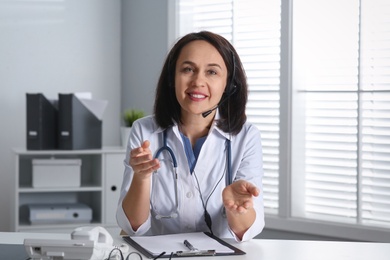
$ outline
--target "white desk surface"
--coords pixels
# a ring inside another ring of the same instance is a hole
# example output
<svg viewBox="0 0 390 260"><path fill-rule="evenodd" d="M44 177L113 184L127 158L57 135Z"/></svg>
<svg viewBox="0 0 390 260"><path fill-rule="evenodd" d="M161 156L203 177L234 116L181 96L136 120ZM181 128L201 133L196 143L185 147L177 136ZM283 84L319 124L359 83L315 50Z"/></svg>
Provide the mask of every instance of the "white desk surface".
<svg viewBox="0 0 390 260"><path fill-rule="evenodd" d="M390 243L375 243L353 242L308 241L294 240L276 240L254 239L250 241L242 243L237 243L230 240L225 240L234 246L246 252L246 255L236 256L224 256L223 259L263 260L365 260L369 259L382 260L390 260ZM70 234L38 233L26 233L0 232L0 244L23 244L24 238L59 239L70 239ZM108 230L113 236L116 245L124 242L119 235L118 229ZM222 257L192 257L184 259L194 259L211 260L222 259ZM130 251L135 251L131 247Z"/></svg>

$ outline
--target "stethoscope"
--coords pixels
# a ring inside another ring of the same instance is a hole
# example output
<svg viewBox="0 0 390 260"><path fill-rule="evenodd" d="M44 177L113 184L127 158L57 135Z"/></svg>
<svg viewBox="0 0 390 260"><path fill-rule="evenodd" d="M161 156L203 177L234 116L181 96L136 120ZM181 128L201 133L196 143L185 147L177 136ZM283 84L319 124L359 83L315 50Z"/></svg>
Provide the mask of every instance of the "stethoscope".
<svg viewBox="0 0 390 260"><path fill-rule="evenodd" d="M156 212L156 219L161 220L159 219L164 219L177 218L179 210L178 199L178 186L177 181L178 177L177 170L177 162L176 157L173 151L167 144L167 128L163 132L163 144L157 151L154 158L158 158L164 151L168 152L168 153L171 158L173 166L173 172L175 196L175 207L169 215L163 215ZM226 186L230 185L232 182L231 158L231 142L227 137L225 142L226 150L227 171L226 178ZM154 190L155 182L156 178L153 176L152 185L152 190ZM151 207L153 208L152 198L150 201ZM157 174L156 170L153 174Z"/></svg>

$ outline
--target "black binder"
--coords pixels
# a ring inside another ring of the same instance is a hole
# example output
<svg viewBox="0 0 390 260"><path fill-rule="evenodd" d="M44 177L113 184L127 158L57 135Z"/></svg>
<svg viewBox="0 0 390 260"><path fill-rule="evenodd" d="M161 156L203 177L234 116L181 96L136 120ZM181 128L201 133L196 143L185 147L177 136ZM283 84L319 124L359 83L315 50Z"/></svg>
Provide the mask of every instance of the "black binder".
<svg viewBox="0 0 390 260"><path fill-rule="evenodd" d="M102 121L95 116L74 94L66 94L58 93L59 115L58 114L59 123L59 128L58 135L59 149L66 150L91 149L102 149Z"/></svg>
<svg viewBox="0 0 390 260"><path fill-rule="evenodd" d="M57 101L55 100L50 101L41 93L31 94L33 93L26 93L26 142L27 150L43 150L58 149L57 139L58 113Z"/></svg>

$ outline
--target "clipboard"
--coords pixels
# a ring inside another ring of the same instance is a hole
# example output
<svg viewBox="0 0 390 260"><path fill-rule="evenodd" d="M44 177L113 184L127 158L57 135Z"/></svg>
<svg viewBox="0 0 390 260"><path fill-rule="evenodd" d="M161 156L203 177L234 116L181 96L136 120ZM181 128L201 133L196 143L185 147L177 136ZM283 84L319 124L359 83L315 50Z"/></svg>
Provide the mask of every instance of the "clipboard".
<svg viewBox="0 0 390 260"><path fill-rule="evenodd" d="M171 252L167 252L163 255L158 258L167 258L172 257L177 258L181 257L204 256L217 256L238 255L245 255L246 253L223 240L213 235L209 232L203 232L204 234L218 242L222 245L227 247L233 251L232 253L216 252L213 254L207 254L198 253L181 255L179 252L181 251L173 252L172 256L171 257ZM145 248L132 239L130 236L123 236L123 239L135 249L141 253L146 257L149 258L153 258L157 256L157 255L150 251Z"/></svg>

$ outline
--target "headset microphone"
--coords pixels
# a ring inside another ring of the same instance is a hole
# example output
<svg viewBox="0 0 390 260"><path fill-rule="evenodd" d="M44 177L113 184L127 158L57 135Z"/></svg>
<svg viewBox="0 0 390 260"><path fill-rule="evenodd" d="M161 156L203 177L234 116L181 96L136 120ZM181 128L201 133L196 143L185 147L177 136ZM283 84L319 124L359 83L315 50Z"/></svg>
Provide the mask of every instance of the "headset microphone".
<svg viewBox="0 0 390 260"><path fill-rule="evenodd" d="M202 113L203 118L205 118L215 110L224 102L233 94L234 94L236 90L236 86L233 86L232 92L231 90L230 93L223 98L215 107Z"/></svg>
<svg viewBox="0 0 390 260"><path fill-rule="evenodd" d="M214 108L202 113L203 118L206 118L213 110L217 109L219 105L215 106Z"/></svg>

